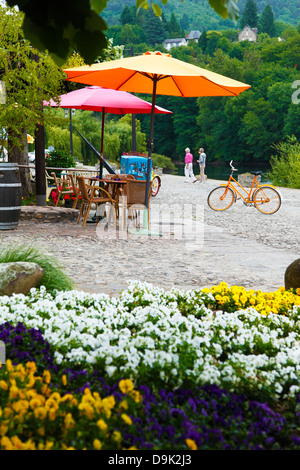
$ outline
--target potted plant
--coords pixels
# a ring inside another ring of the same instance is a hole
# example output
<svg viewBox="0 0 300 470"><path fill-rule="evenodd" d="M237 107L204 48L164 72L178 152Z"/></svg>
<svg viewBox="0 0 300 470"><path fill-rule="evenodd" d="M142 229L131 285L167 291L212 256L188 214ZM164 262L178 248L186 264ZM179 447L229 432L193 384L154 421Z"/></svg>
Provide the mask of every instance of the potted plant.
<svg viewBox="0 0 300 470"><path fill-rule="evenodd" d="M76 195L74 193L72 194L68 194L64 196L64 204L66 208L72 208L75 200L76 199ZM75 208L78 209L79 209L80 205L80 201L82 198L83 197L79 196L79 199L77 203Z"/></svg>
<svg viewBox="0 0 300 470"><path fill-rule="evenodd" d="M64 151L56 150L54 150L49 152L49 153L46 157L46 166L50 168L59 168L59 170L52 170L50 171L54 171L57 176L60 176L62 167L63 168L72 168L76 167L76 162L73 156L71 156L68 152Z"/></svg>

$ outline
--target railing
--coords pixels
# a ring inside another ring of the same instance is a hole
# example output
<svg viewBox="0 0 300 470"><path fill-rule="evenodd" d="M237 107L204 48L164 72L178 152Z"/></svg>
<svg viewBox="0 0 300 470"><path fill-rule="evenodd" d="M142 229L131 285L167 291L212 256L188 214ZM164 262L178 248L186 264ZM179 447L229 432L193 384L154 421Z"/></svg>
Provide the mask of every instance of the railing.
<svg viewBox="0 0 300 470"><path fill-rule="evenodd" d="M81 171L95 173L99 173L100 170L94 169L88 169L81 167L73 168L75 167L69 168L51 167L45 167L46 170L66 171L75 171L79 172ZM35 165L27 165L15 164L17 165L21 168L30 168L35 169Z"/></svg>

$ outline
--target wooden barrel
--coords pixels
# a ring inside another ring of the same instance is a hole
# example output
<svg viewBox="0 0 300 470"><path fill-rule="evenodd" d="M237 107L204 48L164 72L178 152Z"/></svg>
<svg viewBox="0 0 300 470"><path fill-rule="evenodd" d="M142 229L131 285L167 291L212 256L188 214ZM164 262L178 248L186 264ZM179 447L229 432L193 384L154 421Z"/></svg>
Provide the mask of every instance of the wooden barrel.
<svg viewBox="0 0 300 470"><path fill-rule="evenodd" d="M22 188L19 179L19 167L14 163L0 163L0 230L9 230L16 229L18 225L21 210L22 192Z"/></svg>

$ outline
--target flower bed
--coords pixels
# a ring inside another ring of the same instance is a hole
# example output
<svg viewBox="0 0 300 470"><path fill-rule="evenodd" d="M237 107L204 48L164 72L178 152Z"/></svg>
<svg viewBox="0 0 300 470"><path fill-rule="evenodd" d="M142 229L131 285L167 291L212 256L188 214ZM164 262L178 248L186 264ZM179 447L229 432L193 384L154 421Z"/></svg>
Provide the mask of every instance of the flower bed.
<svg viewBox="0 0 300 470"><path fill-rule="evenodd" d="M0 297L0 340L4 341L12 363L0 370L1 403L0 422L1 448L32 446L36 448L155 449L300 449L300 440L295 428L299 427L300 329L299 325L300 297L298 292L279 290L273 293L247 291L240 287L228 288L225 282L210 289L182 292L174 289L169 292L133 281L118 299L76 291L61 292L51 295L43 289L33 289L28 296ZM41 395L39 405L41 415L28 403L27 394ZM51 413L45 404L54 393L57 408ZM101 403L106 397L113 405L108 412ZM23 379L15 379L21 372ZM24 410L20 421L20 407ZM33 376L33 360L36 368Z"/></svg>

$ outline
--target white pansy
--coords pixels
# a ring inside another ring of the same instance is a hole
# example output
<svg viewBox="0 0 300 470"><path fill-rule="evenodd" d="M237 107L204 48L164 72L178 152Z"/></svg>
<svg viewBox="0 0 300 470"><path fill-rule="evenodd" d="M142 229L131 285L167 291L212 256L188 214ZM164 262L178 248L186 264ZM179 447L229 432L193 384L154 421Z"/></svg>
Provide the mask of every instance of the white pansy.
<svg viewBox="0 0 300 470"><path fill-rule="evenodd" d="M155 367L161 380L173 380L178 387L187 375L196 383L235 384L236 388L242 380L268 387L275 394L289 387L287 394L297 393L298 389L293 383L299 382L300 372L299 321L297 324L297 309L293 309L290 318L281 315L271 314L265 319L253 307L231 313L219 311L215 312L204 306L200 294L193 291L184 292L174 289L168 293L149 284L134 280L118 299L101 294L90 294L79 291L64 292L51 296L43 289L33 289L28 297L21 295L9 297L0 296L0 323L20 321L30 328L41 328L44 336L56 349L54 357L57 364L68 363L95 364L99 359L104 360L107 374L111 376L120 370L133 378L142 369ZM178 307L177 298L183 299L189 306L193 306L193 313L185 317ZM258 353L255 349L258 341L263 352ZM203 294L202 298L214 296Z"/></svg>

